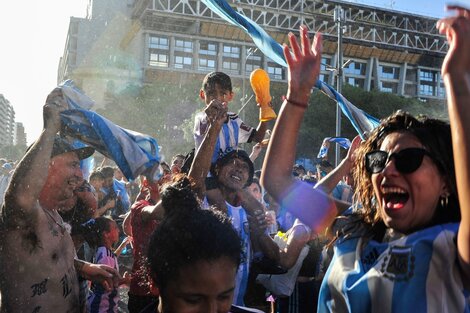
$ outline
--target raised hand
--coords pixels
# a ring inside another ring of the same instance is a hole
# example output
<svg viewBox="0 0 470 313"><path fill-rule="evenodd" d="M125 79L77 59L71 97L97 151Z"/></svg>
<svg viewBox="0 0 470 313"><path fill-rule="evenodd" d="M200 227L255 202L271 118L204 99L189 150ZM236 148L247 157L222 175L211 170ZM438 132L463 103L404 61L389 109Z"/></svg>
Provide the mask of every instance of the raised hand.
<svg viewBox="0 0 470 313"><path fill-rule="evenodd" d="M317 32L311 45L306 26L301 25L300 30L300 47L296 38L293 33L289 33L289 39L291 50L284 44L284 53L288 66L288 86L287 99L291 100L294 102L307 104L312 89L318 78L320 70L322 46L321 34Z"/></svg>
<svg viewBox="0 0 470 313"><path fill-rule="evenodd" d="M456 11L456 15L439 20L437 24L440 33L446 35L449 45L449 49L442 66L442 75L452 74L463 75L470 72L470 10L457 6L448 6L447 9Z"/></svg>
<svg viewBox="0 0 470 313"><path fill-rule="evenodd" d="M66 101L60 88L56 88L46 97L46 102L43 107L44 129L48 129L55 130L55 133L59 131L61 126L60 113L65 110L68 109Z"/></svg>
<svg viewBox="0 0 470 313"><path fill-rule="evenodd" d="M206 107L205 112L208 118L210 124L217 123L222 124L226 121L228 108L226 102L222 102L216 99L215 99L210 102L210 104Z"/></svg>

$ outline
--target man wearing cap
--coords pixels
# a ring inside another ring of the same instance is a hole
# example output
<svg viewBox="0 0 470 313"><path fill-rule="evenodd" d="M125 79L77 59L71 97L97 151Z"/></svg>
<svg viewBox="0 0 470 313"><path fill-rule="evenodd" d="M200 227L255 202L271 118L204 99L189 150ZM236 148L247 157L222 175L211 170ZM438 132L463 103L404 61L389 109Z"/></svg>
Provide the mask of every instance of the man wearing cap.
<svg viewBox="0 0 470 313"><path fill-rule="evenodd" d="M89 147L77 149L57 135L61 125L60 112L67 108L61 90L56 88L49 95L43 108L44 127L39 139L33 144L17 166L5 195L5 201L0 210L0 271L1 312L80 312L77 273L88 279L102 282L106 286L117 283L118 273L111 268L88 263L75 259L75 252L73 242L58 212L66 201L74 196L74 190L83 179L80 169L80 160L89 156L95 151Z"/></svg>

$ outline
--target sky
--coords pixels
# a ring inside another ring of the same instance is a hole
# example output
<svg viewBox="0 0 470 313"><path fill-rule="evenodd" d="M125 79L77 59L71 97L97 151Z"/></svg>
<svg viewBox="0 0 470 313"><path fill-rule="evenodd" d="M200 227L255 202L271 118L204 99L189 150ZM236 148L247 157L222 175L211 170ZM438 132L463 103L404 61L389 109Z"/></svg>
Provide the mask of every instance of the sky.
<svg viewBox="0 0 470 313"><path fill-rule="evenodd" d="M27 136L28 145L40 135L43 123L42 116L42 107L48 94L57 84L57 73L59 60L63 53L70 17L86 17L87 0L73 0L13 1L1 0L0 5L0 36L1 40L0 69L0 93L9 100L15 111L15 121L23 123ZM445 5L448 1L438 0L349 0L351 2L364 4L434 17L442 17L446 14L444 10ZM459 0L451 3L460 3L470 7L470 0Z"/></svg>

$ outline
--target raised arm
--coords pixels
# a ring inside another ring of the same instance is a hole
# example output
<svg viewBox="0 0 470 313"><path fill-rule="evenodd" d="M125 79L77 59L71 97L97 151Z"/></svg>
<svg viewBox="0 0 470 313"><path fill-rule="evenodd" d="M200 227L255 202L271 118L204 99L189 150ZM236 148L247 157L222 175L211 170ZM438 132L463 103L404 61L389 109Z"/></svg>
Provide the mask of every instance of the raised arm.
<svg viewBox="0 0 470 313"><path fill-rule="evenodd" d="M227 118L227 104L217 100L213 100L206 109L205 111L208 117L209 124L208 129L200 146L195 153L195 156L188 175L190 177L195 181L195 192L200 199L204 199L205 189L205 180L210 169L211 165L211 160L219 134L223 124Z"/></svg>
<svg viewBox="0 0 470 313"><path fill-rule="evenodd" d="M442 75L446 86L449 117L451 127L456 179L461 213L461 221L457 240L457 244L463 280L468 289L470 285L470 170L470 58L470 11L459 7L447 7L457 11L457 15L453 17L443 19L438 22L438 27L441 33L445 34L449 43L449 49L442 67Z"/></svg>
<svg viewBox="0 0 470 313"><path fill-rule="evenodd" d="M327 199L319 191L315 191L304 183L294 180L291 174L296 152L296 145L300 127L312 89L318 77L320 69L322 44L320 34L316 35L311 46L306 27L300 26L300 47L293 33L288 34L292 51L284 45L284 53L288 66L288 86L287 97L281 108L267 151L263 166L261 179L262 183L267 190L278 202L295 210L294 214L315 231L324 227L331 222L334 217L335 209ZM313 204L317 204L315 208L310 208Z"/></svg>
<svg viewBox="0 0 470 313"><path fill-rule="evenodd" d="M347 154L346 158L343 159L337 167L336 167L316 184L315 188L320 188L327 193L331 193L336 186L343 177L349 173L351 169L354 162L354 154L357 148L359 147L361 140L360 136L356 136L353 140Z"/></svg>
<svg viewBox="0 0 470 313"><path fill-rule="evenodd" d="M43 121L44 125L40 136L23 157L17 166L5 195L5 211L2 212L3 218L7 220L9 224L14 225L35 217L34 210L35 204L46 181L55 136L60 129L61 122L59 113L67 107L60 88L56 88L49 94L43 107Z"/></svg>

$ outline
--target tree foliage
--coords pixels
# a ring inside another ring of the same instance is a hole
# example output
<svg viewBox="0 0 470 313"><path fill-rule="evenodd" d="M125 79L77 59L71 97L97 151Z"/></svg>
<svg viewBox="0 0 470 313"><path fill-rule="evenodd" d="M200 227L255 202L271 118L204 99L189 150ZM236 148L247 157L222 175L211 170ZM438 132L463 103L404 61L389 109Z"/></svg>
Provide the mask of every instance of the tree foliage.
<svg viewBox="0 0 470 313"><path fill-rule="evenodd" d="M25 153L27 148L25 145L3 145L5 146L0 146L0 158L4 158L8 160L11 160L16 161L21 159Z"/></svg>
<svg viewBox="0 0 470 313"><path fill-rule="evenodd" d="M111 95L104 109L97 112L120 126L153 136L162 148L162 153L169 159L176 153L187 153L194 147L193 132L194 115L204 107L198 96L200 81L194 80L177 85L169 82L157 82L150 85L140 86L131 85L118 94ZM415 99L398 96L390 93L385 93L374 90L370 92L345 84L342 94L353 104L376 118L381 119L400 109L407 111L415 115L422 114L443 119L447 119L446 107L434 104L430 105ZM336 118L336 103L316 89L312 94L309 107L305 115L300 131L297 147L297 157L315 159L322 142L325 137L335 136ZM258 125L259 110L253 97L247 104L240 114L245 123L253 127ZM278 113L287 89L285 83L271 83L272 105ZM347 118L342 115L341 130L341 136L352 140L357 134ZM229 111L238 112L242 106L240 86L235 85L233 90L235 94L234 99L229 105ZM263 154L255 164L258 169L261 165ZM247 88L248 99L252 93L248 81ZM249 154L252 145L243 145ZM271 121L268 128L273 129L275 121ZM334 153L330 153L330 160L333 161ZM343 157L347 151L342 150Z"/></svg>
<svg viewBox="0 0 470 313"><path fill-rule="evenodd" d="M175 154L189 152L194 146L194 140L192 139L192 119L195 112L201 109L201 103L198 98L199 82L189 83L177 85L167 82L162 82L149 85L141 86L130 85L118 94L110 96L105 108L96 111L119 126L149 135L155 138L162 149L161 153L169 159ZM191 134L187 134L190 129Z"/></svg>

